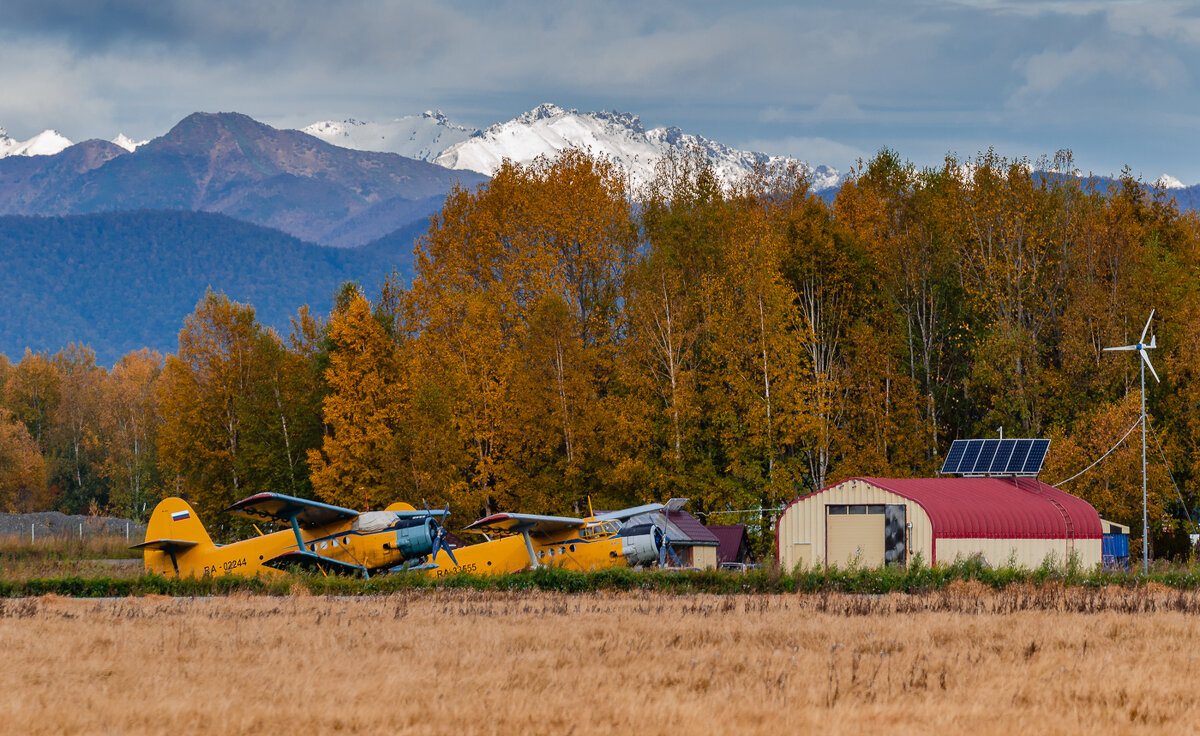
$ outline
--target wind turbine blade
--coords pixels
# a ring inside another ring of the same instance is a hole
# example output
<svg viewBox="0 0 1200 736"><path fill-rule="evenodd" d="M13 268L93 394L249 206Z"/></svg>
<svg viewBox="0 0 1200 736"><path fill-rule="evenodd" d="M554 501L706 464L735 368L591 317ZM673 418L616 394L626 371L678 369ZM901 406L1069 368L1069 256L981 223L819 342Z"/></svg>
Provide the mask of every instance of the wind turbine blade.
<svg viewBox="0 0 1200 736"><path fill-rule="evenodd" d="M1144 361L1157 382L1161 382L1153 366L1148 357L1148 355L1144 349L1138 351Z"/></svg>
<svg viewBox="0 0 1200 736"><path fill-rule="evenodd" d="M1155 310L1153 308L1143 330L1143 332L1139 340L1139 344L1144 344L1146 335L1149 329L1152 320L1154 315Z"/></svg>
<svg viewBox="0 0 1200 736"><path fill-rule="evenodd" d="M1113 347L1109 347L1102 349L1105 351L1129 351L1137 349L1137 345L1126 345L1128 346Z"/></svg>

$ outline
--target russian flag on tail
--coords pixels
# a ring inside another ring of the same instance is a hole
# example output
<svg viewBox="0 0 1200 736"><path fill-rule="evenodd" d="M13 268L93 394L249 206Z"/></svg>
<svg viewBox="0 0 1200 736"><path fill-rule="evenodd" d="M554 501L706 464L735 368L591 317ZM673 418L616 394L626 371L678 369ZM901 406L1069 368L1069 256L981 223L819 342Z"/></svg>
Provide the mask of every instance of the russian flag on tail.
<svg viewBox="0 0 1200 736"><path fill-rule="evenodd" d="M190 517L190 512L187 510L180 510L182 511L172 512L171 517L172 521L180 521L186 519Z"/></svg>

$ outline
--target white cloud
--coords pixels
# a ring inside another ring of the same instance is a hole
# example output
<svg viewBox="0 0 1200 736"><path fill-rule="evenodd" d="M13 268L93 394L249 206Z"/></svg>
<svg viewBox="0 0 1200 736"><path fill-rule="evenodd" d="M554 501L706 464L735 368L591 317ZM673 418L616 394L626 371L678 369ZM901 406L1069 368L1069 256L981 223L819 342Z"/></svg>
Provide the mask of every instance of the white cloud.
<svg viewBox="0 0 1200 736"><path fill-rule="evenodd" d="M1089 39L1064 52L1048 51L1036 54L1018 65L1024 76L1024 82L1010 100L1010 104L1018 106L1050 99L1064 89L1100 79L1113 86L1122 82L1151 87L1157 91L1183 88L1189 80L1188 71L1180 59L1168 52L1133 39L1112 38L1107 40Z"/></svg>
<svg viewBox="0 0 1200 736"><path fill-rule="evenodd" d="M860 159L868 159L870 154L855 146L820 137L810 137L790 136L779 139L757 139L746 142L741 147L774 155L786 155L802 160L812 165L828 165L843 171L847 170Z"/></svg>

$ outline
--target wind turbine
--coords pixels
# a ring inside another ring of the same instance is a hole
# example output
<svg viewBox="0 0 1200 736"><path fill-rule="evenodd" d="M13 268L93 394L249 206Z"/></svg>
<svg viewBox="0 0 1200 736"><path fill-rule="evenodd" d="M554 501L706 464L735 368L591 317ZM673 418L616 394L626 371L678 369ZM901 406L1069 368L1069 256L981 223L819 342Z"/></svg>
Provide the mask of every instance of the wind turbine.
<svg viewBox="0 0 1200 736"><path fill-rule="evenodd" d="M1129 351L1136 350L1140 356L1141 394L1141 403L1143 486L1143 568L1144 574L1148 574L1148 534L1147 501L1146 437L1145 370L1148 366L1157 383L1161 382L1145 351L1156 348L1156 338L1153 334L1149 343L1145 343L1145 339L1154 315L1153 308L1137 344L1131 345L1104 348L1105 351Z"/></svg>

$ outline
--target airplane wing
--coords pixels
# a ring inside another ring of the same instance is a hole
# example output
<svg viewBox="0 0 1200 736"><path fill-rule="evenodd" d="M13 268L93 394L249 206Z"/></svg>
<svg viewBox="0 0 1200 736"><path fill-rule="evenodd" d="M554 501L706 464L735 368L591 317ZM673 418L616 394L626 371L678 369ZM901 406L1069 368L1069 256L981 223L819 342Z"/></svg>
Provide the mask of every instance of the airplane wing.
<svg viewBox="0 0 1200 736"><path fill-rule="evenodd" d="M464 531L482 532L490 535L509 536L529 531L531 535L544 536L566 529L581 527L585 524L583 519L567 517L546 516L514 513L499 513L476 521L464 528Z"/></svg>
<svg viewBox="0 0 1200 736"><path fill-rule="evenodd" d="M242 500L224 510L229 513L234 513L254 519L273 521L284 524L291 524L293 517L304 528L320 527L335 521L355 519L359 514L357 511L318 502L275 493L260 493Z"/></svg>
<svg viewBox="0 0 1200 736"><path fill-rule="evenodd" d="M317 569L347 574L357 574L362 573L364 569L362 566L330 558L305 550L289 550L269 560L263 561L263 565L281 570L286 570L293 567L298 567L305 570L312 570Z"/></svg>
<svg viewBox="0 0 1200 736"><path fill-rule="evenodd" d="M132 546L129 549L146 549L160 551L169 553L185 551L197 545L199 542L188 540L164 539L149 540Z"/></svg>
<svg viewBox="0 0 1200 736"><path fill-rule="evenodd" d="M660 503L652 503L626 509L598 514L596 518L603 520L624 520L638 515L661 510L666 507Z"/></svg>

